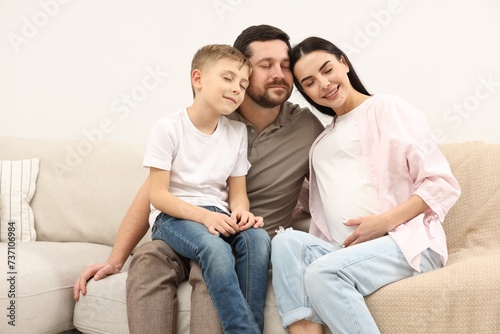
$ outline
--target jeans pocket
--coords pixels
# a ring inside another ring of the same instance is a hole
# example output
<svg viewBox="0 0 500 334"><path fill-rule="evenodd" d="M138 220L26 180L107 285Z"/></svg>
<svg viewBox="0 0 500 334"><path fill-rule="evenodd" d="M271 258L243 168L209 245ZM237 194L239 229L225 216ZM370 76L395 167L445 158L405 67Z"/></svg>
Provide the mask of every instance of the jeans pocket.
<svg viewBox="0 0 500 334"><path fill-rule="evenodd" d="M152 227L151 234L151 236L152 240L161 239L161 229L158 228L158 224L159 223L155 222Z"/></svg>
<svg viewBox="0 0 500 334"><path fill-rule="evenodd" d="M156 217L156 218L151 231L152 232L151 236L153 240L157 239L161 239L162 233L162 229L165 225L166 221L170 216L162 212Z"/></svg>

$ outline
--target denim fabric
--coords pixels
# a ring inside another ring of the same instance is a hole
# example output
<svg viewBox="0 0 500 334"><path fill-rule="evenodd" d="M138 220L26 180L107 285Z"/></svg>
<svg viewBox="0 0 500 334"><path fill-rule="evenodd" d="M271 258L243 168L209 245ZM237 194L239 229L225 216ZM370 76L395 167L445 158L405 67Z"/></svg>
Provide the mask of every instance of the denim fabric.
<svg viewBox="0 0 500 334"><path fill-rule="evenodd" d="M224 333L262 333L264 326L264 306L266 297L271 243L270 238L265 230L252 228L228 237L212 235L204 225L193 221L177 219L161 212L153 226L151 238L163 240L181 255L198 262L209 292L219 316ZM206 209L223 213L220 209L213 207L205 207Z"/></svg>
<svg viewBox="0 0 500 334"><path fill-rule="evenodd" d="M341 248L304 232L287 230L272 239L272 258L273 274L272 283L280 316L284 327L303 319L327 325L333 333L380 333L378 328L365 303L364 298L385 285L418 274L406 261L400 249L390 236L383 237L345 248ZM421 254L421 273L442 267L440 255L428 248Z"/></svg>

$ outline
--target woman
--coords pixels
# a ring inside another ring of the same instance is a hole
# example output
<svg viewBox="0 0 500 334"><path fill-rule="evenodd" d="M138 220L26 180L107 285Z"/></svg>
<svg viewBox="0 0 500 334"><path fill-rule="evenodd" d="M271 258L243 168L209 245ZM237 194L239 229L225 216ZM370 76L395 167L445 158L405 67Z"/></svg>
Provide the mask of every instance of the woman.
<svg viewBox="0 0 500 334"><path fill-rule="evenodd" d="M287 230L277 235L272 242L273 285L283 325L293 333L322 333L324 324L334 333L380 333L364 301L365 296L390 283L439 268L447 262L446 238L441 224L445 216L460 195L460 188L444 156L438 148L420 111L396 96L369 94L360 81L346 55L328 40L310 36L291 50L290 60L296 86L305 98L320 111L333 117L333 121L315 141L310 149L310 210L312 218L309 233Z"/></svg>

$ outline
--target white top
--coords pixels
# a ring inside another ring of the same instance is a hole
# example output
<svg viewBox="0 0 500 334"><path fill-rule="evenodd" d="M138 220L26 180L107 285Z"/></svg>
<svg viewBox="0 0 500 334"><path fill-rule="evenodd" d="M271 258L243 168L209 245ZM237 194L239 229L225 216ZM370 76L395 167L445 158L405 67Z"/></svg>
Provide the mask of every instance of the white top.
<svg viewBox="0 0 500 334"><path fill-rule="evenodd" d="M337 117L334 129L324 136L322 140L316 145L312 158L312 162L327 225L333 243L340 246L351 234L355 230L355 226L345 226L342 221L379 213L379 207L375 185L370 178L368 172L361 159L362 155L358 128L356 120L356 113L363 110L355 109L348 113Z"/></svg>
<svg viewBox="0 0 500 334"><path fill-rule="evenodd" d="M227 178L246 175L250 167L247 157L247 135L246 126L240 122L230 120L222 116L214 133L210 135L200 132L192 123L186 110L180 110L161 119L153 126L143 162L144 167L152 167L170 171L170 184L169 191L178 198L196 206L215 206L229 213L227 183ZM149 222L153 224L160 211L152 206Z"/></svg>

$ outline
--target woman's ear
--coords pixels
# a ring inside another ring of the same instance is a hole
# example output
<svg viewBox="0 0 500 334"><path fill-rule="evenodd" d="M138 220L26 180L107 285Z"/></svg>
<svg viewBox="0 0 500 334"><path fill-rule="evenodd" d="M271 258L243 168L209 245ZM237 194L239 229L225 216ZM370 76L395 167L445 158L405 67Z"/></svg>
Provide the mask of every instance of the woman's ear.
<svg viewBox="0 0 500 334"><path fill-rule="evenodd" d="M346 73L349 73L350 69L348 64L347 61L343 55L340 56L340 60L339 62L343 64L346 68L347 69Z"/></svg>

